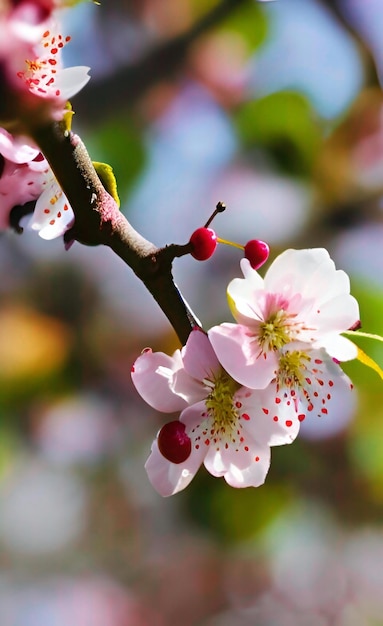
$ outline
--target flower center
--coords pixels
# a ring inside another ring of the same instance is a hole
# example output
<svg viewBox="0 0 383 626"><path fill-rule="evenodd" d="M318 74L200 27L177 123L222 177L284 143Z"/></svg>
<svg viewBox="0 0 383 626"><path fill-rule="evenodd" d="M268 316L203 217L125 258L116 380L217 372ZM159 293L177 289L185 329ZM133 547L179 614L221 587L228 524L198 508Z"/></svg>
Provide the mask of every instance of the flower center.
<svg viewBox="0 0 383 626"><path fill-rule="evenodd" d="M261 323L260 326L259 342L263 351L279 350L281 348L292 340L292 329L289 320L290 315L287 314L285 310L281 309L270 315L266 321Z"/></svg>
<svg viewBox="0 0 383 626"><path fill-rule="evenodd" d="M43 34L42 43L43 53L41 57L33 60L25 59L26 68L24 71L20 71L16 74L20 79L24 80L26 85L31 91L43 96L60 96L60 90L55 88L55 84L57 77L57 69L59 66L58 58L62 49L70 40L70 36L64 37L60 34L53 34L48 30Z"/></svg>
<svg viewBox="0 0 383 626"><path fill-rule="evenodd" d="M307 364L311 360L307 353L300 351L294 351L290 352L287 352L282 355L279 360L279 369L277 373L277 386L280 388L286 387L290 389L297 389L295 388L303 389L305 386L305 375L307 371Z"/></svg>
<svg viewBox="0 0 383 626"><path fill-rule="evenodd" d="M237 425L239 416L237 408L234 405L233 398L235 393L241 386L223 370L214 380L213 382L205 380L204 382L212 389L205 401L208 417L213 421L212 429L216 435L223 435L228 432L229 434Z"/></svg>

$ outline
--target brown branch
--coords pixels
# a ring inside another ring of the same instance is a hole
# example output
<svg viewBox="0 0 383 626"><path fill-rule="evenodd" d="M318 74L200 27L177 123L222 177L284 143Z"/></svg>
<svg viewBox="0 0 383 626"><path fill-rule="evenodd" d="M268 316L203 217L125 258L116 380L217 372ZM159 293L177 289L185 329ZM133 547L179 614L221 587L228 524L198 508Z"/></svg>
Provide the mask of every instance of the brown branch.
<svg viewBox="0 0 383 626"><path fill-rule="evenodd" d="M103 187L84 145L78 136L71 133L66 135L59 124L56 123L33 129L33 137L48 161L75 214L75 224L65 235L66 241L76 240L85 245L107 245L131 268L151 293L169 320L183 345L192 328L199 323L180 293L172 278L172 262L176 256L181 256L189 251L188 246L173 245L160 249L140 235L119 210L116 203Z"/></svg>

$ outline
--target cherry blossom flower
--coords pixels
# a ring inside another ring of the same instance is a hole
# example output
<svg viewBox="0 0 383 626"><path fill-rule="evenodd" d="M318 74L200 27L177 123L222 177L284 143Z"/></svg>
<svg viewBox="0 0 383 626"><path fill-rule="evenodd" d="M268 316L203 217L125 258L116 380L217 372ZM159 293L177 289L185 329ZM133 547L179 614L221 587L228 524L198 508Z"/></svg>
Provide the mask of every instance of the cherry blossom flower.
<svg viewBox="0 0 383 626"><path fill-rule="evenodd" d="M14 91L25 92L24 101L31 103L27 98L28 93L45 100L45 106L49 104L52 119L58 120L62 119L66 101L76 94L89 81L88 68L82 66L67 68L62 68L61 55L62 49L70 41L70 37L61 34L49 10L43 3L27 1L18 4L15 9L11 8L6 13L0 15L0 56L8 83L8 88ZM33 101L35 106L38 101Z"/></svg>
<svg viewBox="0 0 383 626"><path fill-rule="evenodd" d="M264 481L270 465L270 446L287 444L294 440L300 430L296 404L282 394L277 405L270 390L251 390L238 384L221 366L206 335L200 329L194 329L191 333L184 348L175 352L172 357L160 352L154 353L149 349L144 351L136 361L132 369L132 380L137 390L147 403L159 411L166 412L181 411L179 437L173 438L161 445L162 428L153 444L150 456L145 466L150 480L158 492L164 496L172 495L187 487L202 463L213 476L224 477L228 484L235 487L260 486ZM178 446L184 445L185 439L190 441L187 457L183 459Z"/></svg>
<svg viewBox="0 0 383 626"><path fill-rule="evenodd" d="M62 235L74 224L74 214L49 165L38 149L34 147L22 137L14 137L5 130L0 128L0 230L4 230L10 227L9 219L11 210L18 205L22 206L31 201L36 201L34 212L28 226L33 230L37 230L43 239L52 239Z"/></svg>
<svg viewBox="0 0 383 626"><path fill-rule="evenodd" d="M0 231L9 228L9 219L12 208L18 205L23 205L38 198L42 191L44 179L49 168L48 164L39 152L38 148L34 147L22 137L14 137L5 130L0 128Z"/></svg>
<svg viewBox="0 0 383 626"><path fill-rule="evenodd" d="M0 153L4 158L16 163L26 163L36 158L39 153L39 149L32 146L30 140L21 136L13 137L9 132L2 128L0 128Z"/></svg>
<svg viewBox="0 0 383 626"><path fill-rule="evenodd" d="M325 348L329 355L340 362L357 357L357 346L339 334L356 326L359 321L359 309L357 301L350 294L349 278L345 272L336 269L326 249L289 250L278 256L267 271L264 280L251 266L247 259L242 259L241 268L245 278L236 278L228 285L228 296L230 305L237 324L226 323L213 327L208 334L213 347L222 365L236 381L251 388L265 388L277 375L282 350L294 341L306 344L305 350Z"/></svg>

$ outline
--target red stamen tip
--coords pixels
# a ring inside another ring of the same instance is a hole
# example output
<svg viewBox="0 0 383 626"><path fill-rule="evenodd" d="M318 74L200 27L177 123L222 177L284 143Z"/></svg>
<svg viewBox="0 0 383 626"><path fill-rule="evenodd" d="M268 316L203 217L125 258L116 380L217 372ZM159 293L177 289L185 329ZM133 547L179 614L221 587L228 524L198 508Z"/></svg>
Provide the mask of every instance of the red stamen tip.
<svg viewBox="0 0 383 626"><path fill-rule="evenodd" d="M245 258L249 260L252 267L255 270L261 267L267 260L269 256L269 248L268 244L260 240L250 240L244 247L245 254Z"/></svg>
<svg viewBox="0 0 383 626"><path fill-rule="evenodd" d="M189 241L192 246L192 250L191 253L194 258L201 261L206 260L211 257L215 250L217 245L217 237L215 232L211 228L200 227L192 233Z"/></svg>

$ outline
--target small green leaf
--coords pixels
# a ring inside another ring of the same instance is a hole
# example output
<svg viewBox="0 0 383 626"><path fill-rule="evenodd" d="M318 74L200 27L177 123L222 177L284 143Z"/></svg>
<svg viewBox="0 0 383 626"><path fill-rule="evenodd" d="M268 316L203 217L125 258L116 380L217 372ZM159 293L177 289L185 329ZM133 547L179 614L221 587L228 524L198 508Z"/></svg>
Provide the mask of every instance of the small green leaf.
<svg viewBox="0 0 383 626"><path fill-rule="evenodd" d="M93 164L100 180L106 190L113 198L116 202L118 207L120 206L120 201L117 190L117 184L116 179L114 175L112 167L108 164L100 162L93 161Z"/></svg>

